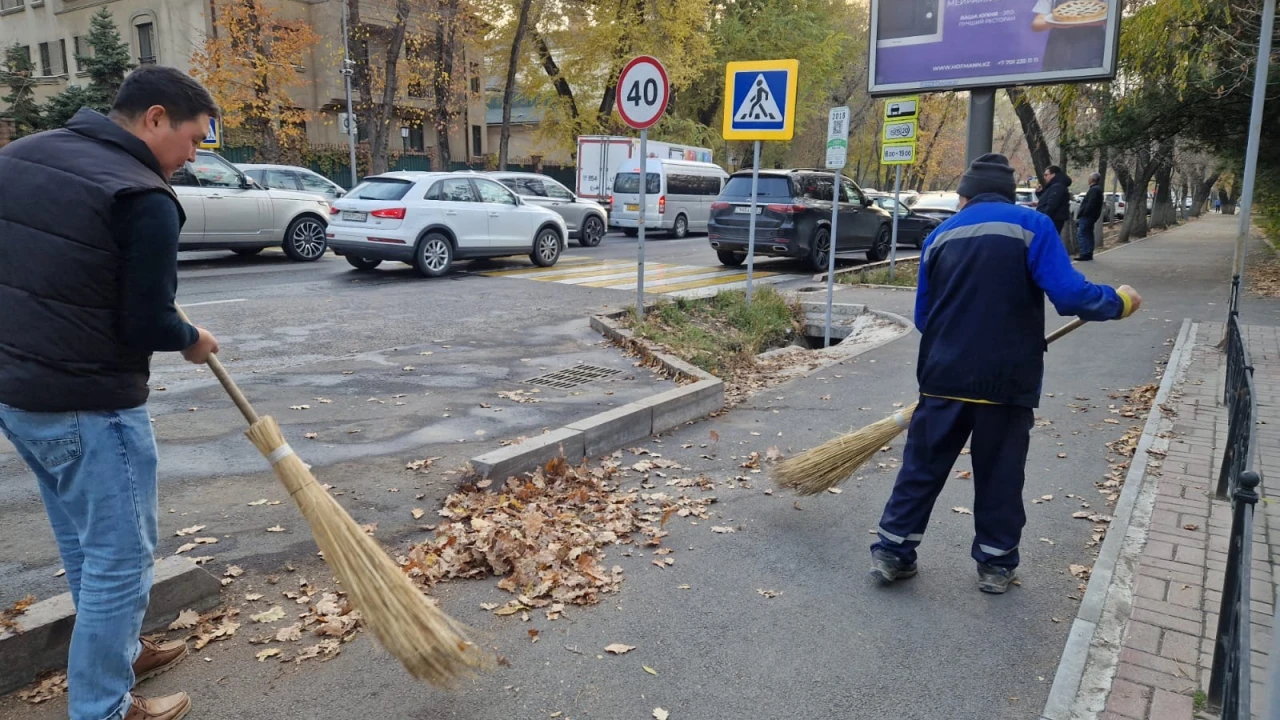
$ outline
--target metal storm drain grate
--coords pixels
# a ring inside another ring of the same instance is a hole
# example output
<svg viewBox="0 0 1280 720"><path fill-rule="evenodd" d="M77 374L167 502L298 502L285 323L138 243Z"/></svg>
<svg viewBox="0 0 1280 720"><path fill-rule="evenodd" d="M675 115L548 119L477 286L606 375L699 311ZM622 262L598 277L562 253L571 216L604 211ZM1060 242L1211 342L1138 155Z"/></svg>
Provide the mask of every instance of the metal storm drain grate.
<svg viewBox="0 0 1280 720"><path fill-rule="evenodd" d="M559 389L570 389L601 379L620 374L622 370L598 366L586 365L580 365L546 374L525 380L524 383L534 385Z"/></svg>

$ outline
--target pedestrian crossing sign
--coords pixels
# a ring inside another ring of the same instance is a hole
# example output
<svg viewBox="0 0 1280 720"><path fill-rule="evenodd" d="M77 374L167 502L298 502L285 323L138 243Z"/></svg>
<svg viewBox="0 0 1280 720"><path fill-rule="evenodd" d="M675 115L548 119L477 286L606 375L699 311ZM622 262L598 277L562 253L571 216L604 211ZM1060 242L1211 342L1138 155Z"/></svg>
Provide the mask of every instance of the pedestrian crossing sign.
<svg viewBox="0 0 1280 720"><path fill-rule="evenodd" d="M221 148L221 123L218 118L210 117L209 124L205 139L201 142L200 147L203 149L216 149Z"/></svg>
<svg viewBox="0 0 1280 720"><path fill-rule="evenodd" d="M786 60L731 62L727 64L724 109L723 135L726 140L765 140L790 141L794 134L794 121L798 80L798 60Z"/></svg>

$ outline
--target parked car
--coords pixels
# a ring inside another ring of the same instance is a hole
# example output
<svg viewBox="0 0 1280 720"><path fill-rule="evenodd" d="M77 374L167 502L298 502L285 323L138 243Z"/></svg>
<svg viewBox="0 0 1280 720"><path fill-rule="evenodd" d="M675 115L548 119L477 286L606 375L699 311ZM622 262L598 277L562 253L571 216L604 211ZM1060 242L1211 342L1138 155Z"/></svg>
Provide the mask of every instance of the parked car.
<svg viewBox="0 0 1280 720"><path fill-rule="evenodd" d="M833 175L828 171L793 169L789 170L760 170L758 183L755 254L764 256L798 258L816 272L828 267L827 255L831 248L830 223L833 207ZM851 179L842 176L839 191L837 252L865 251L870 261L883 260L890 251L891 214L871 201ZM752 171L741 171L730 176L719 197L713 204L708 228L710 244L723 265L740 266L746 258L751 207Z"/></svg>
<svg viewBox="0 0 1280 720"><path fill-rule="evenodd" d="M346 192L343 188L327 178L306 168L282 165L260 164L236 164L237 168L260 185L266 188L286 190L294 190L318 194L332 200L342 197Z"/></svg>
<svg viewBox="0 0 1280 720"><path fill-rule="evenodd" d="M922 215L944 221L959 212L959 195L954 192L933 192L922 194L912 206L912 210Z"/></svg>
<svg viewBox="0 0 1280 720"><path fill-rule="evenodd" d="M711 207L728 177L727 172L713 163L649 158L646 164L646 228L666 231L670 237L683 238L690 232L705 232L711 211ZM629 238L638 236L640 166L638 161L628 161L614 179L609 216L610 227L621 228Z"/></svg>
<svg viewBox="0 0 1280 720"><path fill-rule="evenodd" d="M172 176L171 183L186 215L179 242L179 250L227 249L244 256L257 254L267 247L281 246L290 259L298 261L315 261L326 252L326 225L330 210L329 203L315 194L284 190L263 188L226 160L211 152L198 151L195 161L186 165Z"/></svg>
<svg viewBox="0 0 1280 720"><path fill-rule="evenodd" d="M597 247L604 237L608 224L607 214L604 207L596 202L578 197L554 179L544 175L528 173L497 172L490 175L514 192L525 202L552 210L564 218L570 237L575 238L582 247Z"/></svg>
<svg viewBox="0 0 1280 720"><path fill-rule="evenodd" d="M892 214L896 211L898 215L898 241L899 245L911 244L918 248L922 247L925 240L928 236L942 221L937 218L924 215L903 203L896 203L892 195L866 193L875 205Z"/></svg>
<svg viewBox="0 0 1280 720"><path fill-rule="evenodd" d="M358 270L371 270L387 259L411 264L424 277L438 277L447 274L455 260L528 255L534 264L543 267L554 266L562 254L568 233L564 218L551 210L524 201L500 183L476 173L392 172L367 178L343 198L334 202L328 236L331 248Z"/></svg>
<svg viewBox="0 0 1280 720"><path fill-rule="evenodd" d="M1123 193L1113 192L1111 193L1106 193L1105 196L1114 208L1113 216L1117 219L1123 219L1125 215L1126 202Z"/></svg>
<svg viewBox="0 0 1280 720"><path fill-rule="evenodd" d="M1111 222L1113 217L1113 205L1108 194L1103 193L1103 210L1102 214L1104 222ZM1084 197L1085 193L1079 193L1072 198L1069 207L1070 213L1072 218L1079 218L1079 209Z"/></svg>
<svg viewBox="0 0 1280 720"><path fill-rule="evenodd" d="M1035 188L1025 187L1016 188L1015 195L1015 200L1016 204L1034 209L1037 205L1038 201L1038 194Z"/></svg>

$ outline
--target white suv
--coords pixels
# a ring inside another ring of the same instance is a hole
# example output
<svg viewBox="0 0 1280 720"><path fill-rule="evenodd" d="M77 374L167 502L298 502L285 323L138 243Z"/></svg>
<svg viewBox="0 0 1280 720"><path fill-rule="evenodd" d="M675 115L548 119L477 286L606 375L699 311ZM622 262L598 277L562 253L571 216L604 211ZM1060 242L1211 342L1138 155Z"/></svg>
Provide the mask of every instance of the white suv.
<svg viewBox="0 0 1280 720"><path fill-rule="evenodd" d="M527 254L537 266L548 267L556 264L564 248L568 230L562 217L553 211L525 203L503 185L473 173L395 172L369 177L342 198L333 202L327 236L330 248L359 270L371 270L387 259L411 264L425 277L438 277L447 273L455 259L487 258Z"/></svg>

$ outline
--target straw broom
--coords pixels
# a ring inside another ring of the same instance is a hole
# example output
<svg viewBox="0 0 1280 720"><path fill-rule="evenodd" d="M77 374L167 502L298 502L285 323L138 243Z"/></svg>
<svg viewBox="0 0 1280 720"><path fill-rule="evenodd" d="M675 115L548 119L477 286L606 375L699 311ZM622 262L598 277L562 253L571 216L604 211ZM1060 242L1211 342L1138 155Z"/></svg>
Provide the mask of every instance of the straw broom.
<svg viewBox="0 0 1280 720"><path fill-rule="evenodd" d="M803 496L818 494L842 483L883 447L908 428L912 415L917 407L918 401L884 419L853 432L835 438L781 462L774 467L773 476L776 483ZM1051 343L1083 325L1087 321L1077 318L1046 336L1046 343Z"/></svg>
<svg viewBox="0 0 1280 720"><path fill-rule="evenodd" d="M216 356L210 355L206 363L249 424L247 435L268 461L307 521L324 558L364 622L378 640L415 678L445 686L483 664L478 649L464 637L462 626L433 605L375 541L351 517L316 480L284 438L276 421L270 416L260 418Z"/></svg>

